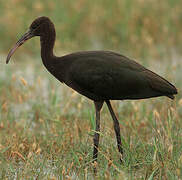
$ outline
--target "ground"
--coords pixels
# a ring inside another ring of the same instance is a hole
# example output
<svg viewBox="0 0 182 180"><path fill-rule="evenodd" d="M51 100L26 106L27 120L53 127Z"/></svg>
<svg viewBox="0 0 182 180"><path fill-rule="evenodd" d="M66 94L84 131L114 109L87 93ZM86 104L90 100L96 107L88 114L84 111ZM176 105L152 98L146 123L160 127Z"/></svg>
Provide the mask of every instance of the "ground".
<svg viewBox="0 0 182 180"><path fill-rule="evenodd" d="M64 178L71 179L94 179L93 167L97 167L98 170L97 175L98 179L178 179L182 176L182 156L181 152L182 136L182 126L181 117L182 99L180 94L180 90L175 100L173 101L166 97L155 98L147 100L131 101L113 101L112 104L119 120L121 131L122 139L125 155L123 164L120 164L112 120L105 104L101 114L101 134L98 163L92 164L92 140L94 132L95 123L95 119L94 105L91 101L75 92L59 82L47 72L43 66L39 57L26 57L26 63L15 58L7 65L1 60L0 85L0 101L1 105L0 120L0 177L3 179L21 178L28 179L60 179ZM148 68L158 73L175 84L178 89L181 89L180 76L181 62L173 60L166 63L162 61L157 63L153 61L148 62ZM4 61L6 56L1 56Z"/></svg>

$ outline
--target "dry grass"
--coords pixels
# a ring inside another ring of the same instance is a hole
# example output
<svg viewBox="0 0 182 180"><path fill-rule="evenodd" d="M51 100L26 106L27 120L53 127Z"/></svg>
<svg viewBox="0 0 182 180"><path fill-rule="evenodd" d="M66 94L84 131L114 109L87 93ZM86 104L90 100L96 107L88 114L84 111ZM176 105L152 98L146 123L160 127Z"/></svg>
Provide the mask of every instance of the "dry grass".
<svg viewBox="0 0 182 180"><path fill-rule="evenodd" d="M114 101L113 105L119 119L120 123L123 144L125 152L125 161L123 165L120 164L118 159L119 155L117 151L114 132L111 118L106 107L102 110L101 133L101 140L99 152L99 160L97 164L92 164L92 140L94 125L94 109L92 102L72 91L58 82L43 69L39 59L30 60L27 56L27 63L18 63L18 61L9 65L2 65L0 88L1 95L0 98L1 105L0 122L0 174L1 178L31 179L32 177L40 179L60 179L64 178L73 179L90 179L94 178L93 171L93 166L98 166L98 179L121 179L121 177L128 179L146 179L154 177L157 179L177 179L182 175L181 136L181 111L182 101L180 93L174 102L163 97L149 100L120 102ZM166 74L169 64L165 65L163 73L165 77L172 80L176 79L177 87L181 87L178 81L178 77L182 64L179 62L170 66L175 69L175 73ZM37 63L31 65L32 60Z"/></svg>
<svg viewBox="0 0 182 180"><path fill-rule="evenodd" d="M107 0L79 1L67 0L60 1L36 0L29 1L21 0L7 0L0 3L0 33L1 39L0 50L1 56L0 66L0 175L0 179L95 179L93 172L93 166L98 168L97 179L180 179L182 175L182 125L181 120L182 116L181 75L182 64L180 60L181 56L182 39L181 32L182 27L181 0L151 1L135 0L111 1ZM168 79L177 86L179 93L174 102L164 97L147 100L136 101L112 102L120 123L123 144L125 152L125 162L121 165L119 161L112 121L105 105L102 111L101 130L101 138L98 163L92 164L92 140L94 129L94 106L90 101L62 85L43 69L39 58L40 51L38 39L32 40L23 46L14 57L16 61L11 61L10 65L5 65L5 56L10 48L25 31L35 17L42 15L49 16L54 22L56 26L57 36L55 51L57 55L62 55L62 52L93 49L110 49L121 52L121 50L130 56L142 60L144 65Z"/></svg>

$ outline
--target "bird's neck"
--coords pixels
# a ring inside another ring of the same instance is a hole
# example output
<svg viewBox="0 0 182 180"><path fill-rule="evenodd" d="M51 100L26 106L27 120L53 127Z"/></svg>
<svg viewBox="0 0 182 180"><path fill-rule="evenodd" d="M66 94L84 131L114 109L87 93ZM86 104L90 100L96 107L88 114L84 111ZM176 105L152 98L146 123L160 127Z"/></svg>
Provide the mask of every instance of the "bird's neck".
<svg viewBox="0 0 182 180"><path fill-rule="evenodd" d="M53 28L51 29L50 29L44 33L45 34L40 37L41 47L41 54L42 60L45 66L49 64L54 58L55 57L53 51L56 35L55 30L54 28Z"/></svg>

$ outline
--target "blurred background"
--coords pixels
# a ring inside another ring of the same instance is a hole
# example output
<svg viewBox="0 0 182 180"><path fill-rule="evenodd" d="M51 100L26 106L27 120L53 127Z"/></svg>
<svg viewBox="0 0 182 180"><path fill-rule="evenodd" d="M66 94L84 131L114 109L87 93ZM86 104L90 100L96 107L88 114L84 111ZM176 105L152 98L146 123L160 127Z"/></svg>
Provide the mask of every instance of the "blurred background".
<svg viewBox="0 0 182 180"><path fill-rule="evenodd" d="M7 0L0 4L0 34L1 38L0 51L1 53L7 53L7 51L14 43L27 29L34 19L40 16L49 16L54 23L56 28L57 36L55 51L56 53L65 52L70 52L79 50L102 49L108 49L118 51L133 57L142 58L152 57L153 59L174 53L181 54L182 50L182 13L181 8L182 4L182 0L164 0L160 1L156 0L117 0L113 1L107 0L95 0L91 1L79 0L56 0L52 1L46 0L34 0L30 1L20 0ZM40 49L38 45L38 40L33 40L26 44L18 54L25 53L32 54L39 53Z"/></svg>
<svg viewBox="0 0 182 180"><path fill-rule="evenodd" d="M181 153L182 135L181 129L182 107L182 97L180 91L182 87L181 75L182 69L182 0L75 0L30 0L7 0L0 3L0 122L0 177L3 179L8 177L12 178L23 177L27 179L37 174L40 179L53 177L57 178L60 174L70 176L74 175L79 178L91 176L92 142L93 131L95 127L94 116L94 107L92 102L63 85L47 72L41 61L40 54L40 44L38 36L30 40L18 49L11 59L10 63L6 66L5 61L9 50L26 31L34 19L40 16L48 16L55 25L57 36L54 51L58 57L75 51L90 50L110 50L118 52L133 59L172 82L178 89L179 93L174 102L164 97L154 99L137 101L114 101L113 105L119 119L123 140L127 150L126 160L123 169L117 161L118 157L111 118L105 105L102 112L101 135L101 144L99 153L100 177L114 177L118 174L131 179L146 179L155 174L156 179L171 178L182 176L182 157Z"/></svg>

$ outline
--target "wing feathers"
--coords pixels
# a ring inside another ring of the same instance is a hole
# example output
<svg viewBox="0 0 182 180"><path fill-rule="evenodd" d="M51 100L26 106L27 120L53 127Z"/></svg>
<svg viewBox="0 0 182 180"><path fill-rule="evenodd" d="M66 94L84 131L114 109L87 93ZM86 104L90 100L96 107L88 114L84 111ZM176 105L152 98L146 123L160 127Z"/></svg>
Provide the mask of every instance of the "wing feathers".
<svg viewBox="0 0 182 180"><path fill-rule="evenodd" d="M143 71L143 72L147 78L152 89L156 91L160 92L172 99L174 99L174 94L177 94L177 89L170 83L166 80L160 76L156 74L149 70L145 70L147 71Z"/></svg>

